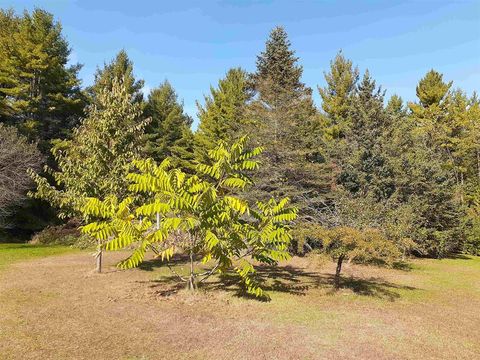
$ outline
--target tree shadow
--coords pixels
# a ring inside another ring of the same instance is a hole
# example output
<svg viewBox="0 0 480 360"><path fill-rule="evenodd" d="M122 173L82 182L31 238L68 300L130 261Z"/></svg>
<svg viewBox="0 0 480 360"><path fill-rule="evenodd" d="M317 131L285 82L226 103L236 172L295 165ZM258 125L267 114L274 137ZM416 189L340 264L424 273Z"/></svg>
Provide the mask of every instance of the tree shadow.
<svg viewBox="0 0 480 360"><path fill-rule="evenodd" d="M179 280L176 276L170 275L172 276L163 276L159 279L140 281L135 281L136 283L141 284L146 284L148 288L152 290L155 295L162 297L167 297L175 294L183 289L187 288L186 287L185 283L179 281Z"/></svg>
<svg viewBox="0 0 480 360"><path fill-rule="evenodd" d="M163 261L159 258L155 258L150 260L145 260L139 264L137 268L143 271L153 271L158 268L167 267L167 265L166 261ZM172 266L185 265L189 259L188 255L184 254L175 254L169 261L170 266Z"/></svg>
<svg viewBox="0 0 480 360"><path fill-rule="evenodd" d="M419 289L411 286L399 285L376 278L370 278L366 279L360 278L356 278L351 276L346 278L345 277L341 278L340 285L340 289L349 289L358 295L374 297L391 301L401 298L397 290L417 290ZM331 277L333 281L333 276L331 276Z"/></svg>
<svg viewBox="0 0 480 360"><path fill-rule="evenodd" d="M393 301L400 298L400 290L418 290L418 288L388 282L378 278L363 278L351 276L342 276L339 289L334 288L334 275L329 273L320 273L289 265L279 266L260 265L255 267L256 271L256 280L260 283L263 290L268 293L276 292L289 294L297 296L306 296L311 289L324 289L326 294L333 294L340 290L349 290L358 295L378 298ZM199 284L199 288L207 292L219 290L234 294L234 296L259 301L270 301L268 296L259 298L249 294L241 283L238 275L233 270L212 277L204 283ZM186 288L185 283L179 282L178 277L172 274L155 280L143 281L159 296L168 296ZM159 258L143 262L139 268L144 271L152 271L157 268L167 266ZM170 266L181 266L187 264L188 256L179 255L170 260ZM405 264L405 270L410 269L410 265Z"/></svg>
<svg viewBox="0 0 480 360"><path fill-rule="evenodd" d="M411 263L406 261L397 261L392 264L392 268L398 270L406 271L410 271L413 270L413 267Z"/></svg>
<svg viewBox="0 0 480 360"><path fill-rule="evenodd" d="M439 259L451 259L466 260L470 260L473 258L470 256L468 256L464 254L458 253L451 253L442 258Z"/></svg>
<svg viewBox="0 0 480 360"><path fill-rule="evenodd" d="M378 278L372 278L342 277L340 283L340 288L335 290L334 283L334 276L333 274L308 271L304 269L291 266L256 266L257 276L257 280L262 283L262 288L267 292L275 292L286 293L298 296L306 296L311 289L324 289L327 294L334 294L338 290L347 289L358 295L374 297L393 301L400 298L399 290L418 290L417 288L409 286L395 284ZM239 284L239 279L238 275L232 272L227 272L205 284L205 288L213 290L223 290L229 292L233 292L235 296L249 298L253 298L262 301L269 299L259 299L247 293L245 288Z"/></svg>
<svg viewBox="0 0 480 360"><path fill-rule="evenodd" d="M321 276L317 273L307 271L303 269L290 266L263 266L255 266L256 272L255 280L260 283L263 290L267 292L278 292L287 293L298 296L305 296L311 288L319 287ZM208 290L221 290L233 293L237 297L253 299L260 301L268 301L271 299L267 296L261 297L256 297L248 293L245 287L240 281L240 277L235 272L231 271L222 274L204 284L204 288Z"/></svg>

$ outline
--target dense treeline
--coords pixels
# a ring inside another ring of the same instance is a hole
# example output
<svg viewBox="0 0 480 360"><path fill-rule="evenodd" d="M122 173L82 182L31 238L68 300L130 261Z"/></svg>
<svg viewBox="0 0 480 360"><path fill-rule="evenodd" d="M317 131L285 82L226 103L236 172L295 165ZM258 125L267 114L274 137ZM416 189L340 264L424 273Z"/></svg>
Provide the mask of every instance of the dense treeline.
<svg viewBox="0 0 480 360"><path fill-rule="evenodd" d="M0 190L12 196L1 196L2 227L22 228L26 212L36 213L46 200L62 219L82 218L84 198L127 197L130 192L126 174L134 170L134 159L151 158L158 164L168 158L172 166L193 177L199 164L207 164L220 141L228 148L247 134L249 148L264 147L258 161L263 165L250 175L255 186L241 197L250 202L288 197L297 209L291 251L301 253L317 248L329 253L340 262L348 258L386 258L382 251L392 246L404 254L441 257L453 252L480 253L480 104L476 94L469 96L433 69L424 75L416 87L417 101L406 103L395 94L388 99L367 70L362 72L340 51L324 75L327 85L318 88L322 101L318 109L312 99L313 90L302 82L302 67L282 27L273 28L263 50L257 57L255 73L249 73L240 68L231 68L198 104L199 127L192 131L192 118L186 114L175 90L167 80L144 97L142 92L143 80L135 78L133 64L124 50L96 72L94 85L81 89L78 73L81 65L67 65L70 49L58 22L47 11L35 10L20 16L8 10L0 13L0 159L9 158L8 168L0 163ZM34 180L29 199L24 189L29 177Z"/></svg>

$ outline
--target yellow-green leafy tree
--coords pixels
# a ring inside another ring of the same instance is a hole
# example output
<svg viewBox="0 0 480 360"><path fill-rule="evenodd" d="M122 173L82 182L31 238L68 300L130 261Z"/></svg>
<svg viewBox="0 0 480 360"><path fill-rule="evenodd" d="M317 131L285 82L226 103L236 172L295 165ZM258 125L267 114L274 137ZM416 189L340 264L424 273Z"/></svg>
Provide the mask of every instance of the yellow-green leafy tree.
<svg viewBox="0 0 480 360"><path fill-rule="evenodd" d="M134 162L138 171L129 174L127 178L131 181L130 190L139 197L129 196L121 200L113 195L105 199L93 198L88 199L82 209L85 216L91 220L81 230L99 239L106 250L116 250L126 248L135 248L130 256L117 265L121 268L134 268L143 261L146 251L150 250L168 263L176 251L186 253L190 260L189 275L176 274L180 281L186 283L188 288L192 290L214 273L233 269L238 274L248 293L257 296L266 296L260 285L255 279L254 263L258 262L272 265L289 257L288 249L291 241L290 224L296 217L296 209L288 206L288 197L278 201L271 199L267 202L258 202L253 206L240 196L253 184L248 174L260 166L254 158L262 152L261 147L246 151L245 144L247 140L245 136L229 147L223 142L209 152L209 162L196 165L197 174L191 175L179 169L171 169L169 158L158 165L151 159ZM201 262L203 270L198 270Z"/></svg>

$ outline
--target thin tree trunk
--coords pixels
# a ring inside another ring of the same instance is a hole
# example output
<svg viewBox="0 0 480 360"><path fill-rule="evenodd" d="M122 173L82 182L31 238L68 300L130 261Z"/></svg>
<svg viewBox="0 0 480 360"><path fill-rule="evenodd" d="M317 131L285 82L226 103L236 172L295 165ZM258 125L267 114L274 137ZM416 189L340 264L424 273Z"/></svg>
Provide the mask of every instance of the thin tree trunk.
<svg viewBox="0 0 480 360"><path fill-rule="evenodd" d="M336 270L334 281L335 288L338 289L340 286L340 275L342 267L342 264L345 257L345 255L341 254L343 255L340 255L337 261L337 265Z"/></svg>
<svg viewBox="0 0 480 360"><path fill-rule="evenodd" d="M97 273L101 273L102 271L102 262L103 250L100 248L99 248L96 255L96 271Z"/></svg>
<svg viewBox="0 0 480 360"><path fill-rule="evenodd" d="M477 152L477 165L478 175L478 179L480 179L480 152L478 149Z"/></svg>
<svg viewBox="0 0 480 360"><path fill-rule="evenodd" d="M195 277L194 270L193 255L193 251L190 251L190 275L188 285L189 290L194 291L196 288Z"/></svg>
<svg viewBox="0 0 480 360"><path fill-rule="evenodd" d="M464 176L463 172L459 175L461 176L460 181L461 181L460 196L461 203L463 206L464 202Z"/></svg>

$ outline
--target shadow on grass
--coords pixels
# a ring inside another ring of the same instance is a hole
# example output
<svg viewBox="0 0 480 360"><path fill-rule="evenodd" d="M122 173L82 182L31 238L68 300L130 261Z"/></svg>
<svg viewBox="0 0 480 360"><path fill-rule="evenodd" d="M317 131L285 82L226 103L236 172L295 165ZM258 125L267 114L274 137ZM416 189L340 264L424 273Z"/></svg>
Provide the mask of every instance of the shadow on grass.
<svg viewBox="0 0 480 360"><path fill-rule="evenodd" d="M165 267L167 267L166 263L160 259L154 259L150 260L145 260L141 263L139 264L138 269L145 271L153 271L158 268ZM186 264L188 260L188 255L180 254L175 254L173 258L169 260L169 264L174 267L177 266L182 265L186 265Z"/></svg>
<svg viewBox="0 0 480 360"><path fill-rule="evenodd" d="M417 288L409 286L395 284L378 279L374 278L364 279L352 277L342 278L340 283L340 287L352 290L356 294L364 296L369 296L383 299L393 301L400 298L400 293L399 295L398 290L418 290ZM330 277L333 279L333 276Z"/></svg>
<svg viewBox="0 0 480 360"><path fill-rule="evenodd" d="M273 292L286 293L298 296L306 296L311 289L324 289L327 294L333 294L337 291L334 287L334 278L333 274L314 272L292 266L263 266L256 266L256 280L262 284L262 289L269 293ZM390 301L394 301L400 297L400 290L414 290L418 288L396 284L377 278L342 277L339 290L344 289L351 290L354 294L384 299ZM245 288L240 284L238 275L233 271L211 277L207 282L200 284L200 288L206 291L220 290L232 293L238 297L254 299L258 301L269 301L268 297L258 298L247 293ZM158 296L169 296L185 288L185 284L180 282L174 274L167 276L163 276L159 279L147 281ZM143 263L141 270L152 271L156 268L165 266L160 260L154 260ZM178 256L171 261L172 266L186 265L186 257Z"/></svg>
<svg viewBox="0 0 480 360"><path fill-rule="evenodd" d="M410 262L404 261L397 261L392 264L392 268L398 270L407 271L411 271L413 268L412 264Z"/></svg>
<svg viewBox="0 0 480 360"><path fill-rule="evenodd" d="M275 292L286 293L298 296L306 296L311 289L325 289L327 294L333 294L338 290L334 288L334 275L307 271L303 269L290 266L281 266L277 267L267 266L257 267L257 279L264 284L262 288L268 292ZM353 277L341 277L340 289L348 289L358 295L367 296L385 299L389 301L393 301L401 297L398 290L417 290L414 287L399 285L375 278L370 278L366 279ZM211 288L235 292L235 296L246 297L250 297L243 288L238 286L238 277L232 273L228 273L221 276L214 284L209 284Z"/></svg>
<svg viewBox="0 0 480 360"><path fill-rule="evenodd" d="M458 253L453 253L441 258L440 257L440 261L442 259L450 259L465 260L469 260L473 259L471 257L464 254Z"/></svg>

